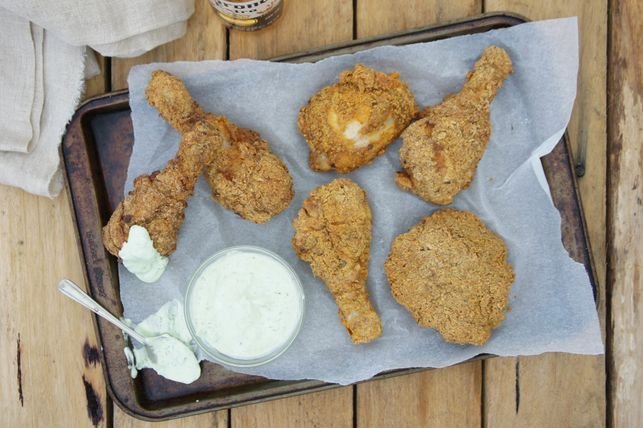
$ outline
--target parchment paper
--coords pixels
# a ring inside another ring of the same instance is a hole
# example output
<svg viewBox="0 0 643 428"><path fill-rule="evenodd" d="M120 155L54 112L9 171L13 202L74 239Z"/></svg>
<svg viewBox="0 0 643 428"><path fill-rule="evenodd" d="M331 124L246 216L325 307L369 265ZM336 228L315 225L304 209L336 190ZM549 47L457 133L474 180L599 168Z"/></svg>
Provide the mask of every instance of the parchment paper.
<svg viewBox="0 0 643 428"><path fill-rule="evenodd" d="M561 244L560 217L551 200L538 157L548 153L559 140L568 123L576 91L578 60L578 39L576 18L529 23L476 35L401 47L383 47L309 64L288 64L246 60L150 64L133 68L128 78L135 138L126 187L129 191L134 177L161 168L176 150L180 136L145 102L144 89L153 70L164 69L181 77L194 97L206 110L225 115L239 125L257 130L285 162L294 178L295 196L288 210L263 226L243 220L214 202L202 177L190 202L176 251L171 257L168 269L156 284L144 284L120 267L121 294L126 317L138 322L173 298L181 299L191 275L208 256L225 247L244 244L263 246L283 256L300 275L307 299L303 329L287 353L268 365L240 371L277 379L316 379L344 384L366 379L384 370L408 367L445 367L483 353L502 355L530 355L554 351L599 355L603 349L595 305L585 268L571 259ZM437 104L446 94L460 90L466 74L485 47L494 44L507 49L514 63L514 73L505 83L491 106L493 135L470 188L460 193L452 206L473 212L505 240L516 275L505 320L482 347L446 344L434 330L419 327L405 309L393 300L382 266L394 238L438 208L396 188L393 173L399 169L399 140L372 164L347 175L366 189L373 214L373 235L367 287L383 321L383 336L372 344L353 346L338 318L335 303L322 282L312 276L309 265L297 258L289 242L293 234L291 222L311 189L333 180L338 174L312 172L307 165L308 149L296 126L298 111L317 90L336 81L339 72L359 62L386 72L399 71L414 93L419 106Z"/></svg>

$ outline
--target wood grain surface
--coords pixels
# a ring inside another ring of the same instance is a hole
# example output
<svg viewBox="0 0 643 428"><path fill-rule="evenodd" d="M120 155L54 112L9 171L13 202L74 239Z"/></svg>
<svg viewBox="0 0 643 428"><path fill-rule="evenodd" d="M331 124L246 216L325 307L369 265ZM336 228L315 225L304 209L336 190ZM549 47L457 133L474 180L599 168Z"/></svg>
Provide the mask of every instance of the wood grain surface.
<svg viewBox="0 0 643 428"><path fill-rule="evenodd" d="M487 426L601 426L605 424L605 364L603 356L581 356L557 354L547 354L537 357L499 358L485 361L485 389L484 413ZM580 51L578 94L568 132L575 154L580 154L579 145L586 144L586 172L578 181L597 273L600 318L604 321L605 307L605 237L606 123L605 119L607 4L605 0L587 1L583 0L527 2L520 0L486 0L484 12L508 10L521 14L533 20L570 16L578 16Z"/></svg>
<svg viewBox="0 0 643 428"><path fill-rule="evenodd" d="M609 225L608 229L609 273L608 278L611 295L611 306L609 324L612 328L608 337L609 365L609 402L611 406L608 421L614 427L643 427L643 330L643 276L643 143L643 61L641 45L643 8L640 1L632 0L613 1L610 19L612 31L610 35L609 74L611 78L608 86L609 160L608 205Z"/></svg>
<svg viewBox="0 0 643 428"><path fill-rule="evenodd" d="M352 5L350 1L342 1L329 8L323 0L311 0L297 4L291 1L285 3L284 15L276 25L255 33L230 32L228 54L231 59L244 57L261 58L296 52L352 39ZM339 421L352 424L352 387L307 395L306 397L294 397L256 405L230 411L230 419L243 425L258 426L261 421L271 421L270 426L297 426L292 424L294 420L320 424L326 420ZM203 30L203 24L196 24L189 29L187 37L173 42L172 48L160 47L142 57L131 60L114 60L112 64L113 86L126 85L126 77L132 64L160 61L193 60L204 59L201 52L210 52L218 54L210 58L225 58L225 37L202 38L194 41ZM198 2L202 13L206 11L208 16L214 15L206 0ZM209 426L209 421L196 417L191 420L191 426ZM208 19L208 26L212 24L226 33L218 20ZM115 415L124 420L129 417L118 410ZM198 18L199 9L192 19L202 23L204 18ZM135 421L130 421L132 427L138 427ZM320 403L324 403L323 407L318 407ZM323 13L331 10L331 14ZM170 421L167 426L173 426Z"/></svg>
<svg viewBox="0 0 643 428"><path fill-rule="evenodd" d="M231 31L229 53L231 59L247 57L262 58L308 50L330 44L351 40L353 23L352 2L343 0L332 2L321 0L308 0L304 2L286 1L284 7L284 14L275 25L254 33ZM273 426L278 427L301 426L352 426L352 386L308 395L304 397L295 397L231 410L231 421L234 426Z"/></svg>
<svg viewBox="0 0 643 428"><path fill-rule="evenodd" d="M57 426L111 426L110 410L90 312L68 300L57 291L57 282L65 276L85 288L85 284L68 196L65 192L53 200L28 194L18 189L0 185L0 422L0 426L14 427L49 426L55 413ZM103 73L90 81L86 87L85 97L89 97L105 92L104 77L104 61L99 60Z"/></svg>
<svg viewBox="0 0 643 428"><path fill-rule="evenodd" d="M424 371L419 373L369 382L358 385L356 397L356 419L358 427L398 427L402 428L427 427L481 427L481 394L482 388L481 361L476 361L444 369Z"/></svg>
<svg viewBox="0 0 643 428"><path fill-rule="evenodd" d="M608 358L596 357L555 354L531 357L499 358L340 388L156 424L134 419L114 406L106 395L90 313L59 295L55 285L62 276L84 284L67 194L51 200L28 195L19 190L0 186L0 373L0 426L236 427L343 426L448 426L643 426L643 366L641 282L643 196L641 132L642 114L641 4L636 0L584 0L527 2L523 0L386 0L286 1L283 17L273 26L253 34L226 30L205 0L198 0L185 37L134 59L99 59L104 72L87 85L87 96L125 87L130 66L155 61L251 58L265 58L364 37L393 32L491 11L508 10L536 19L578 15L581 52L577 101L568 132L577 158L585 158L585 174L579 181L599 284L599 312L606 331Z"/></svg>
<svg viewBox="0 0 643 428"><path fill-rule="evenodd" d="M245 58L254 58L261 59L298 52L351 40L353 33L353 8L351 0L337 0L333 1L313 0L299 1L292 0L284 2L283 14L275 24L262 30L255 32L230 31L229 46L230 59Z"/></svg>
<svg viewBox="0 0 643 428"><path fill-rule="evenodd" d="M130 68L134 65L154 62L195 61L211 59L226 59L226 29L210 5L208 0L195 0L195 12L190 19L185 36L167 44L160 46L141 56L126 59L118 58L113 59L111 63L111 90L127 88L127 78Z"/></svg>
<svg viewBox="0 0 643 428"><path fill-rule="evenodd" d="M84 97L85 99L93 97L101 94L108 91L109 85L109 77L106 68L107 63L107 59L96 52L92 52L87 55L94 55L99 66L101 72L96 76L90 79L86 80L85 85Z"/></svg>
<svg viewBox="0 0 643 428"><path fill-rule="evenodd" d="M203 427L212 428L228 428L228 411L213 412L194 416L181 418L168 421L154 422L143 421L132 417L124 412L116 406L114 406L113 426L120 428L199 428Z"/></svg>
<svg viewBox="0 0 643 428"><path fill-rule="evenodd" d="M463 0L459 1L439 0L400 0L396 1L384 0L366 0L357 2L356 15L356 37L362 38L407 30L475 15L480 14L482 10L482 0Z"/></svg>
<svg viewBox="0 0 643 428"><path fill-rule="evenodd" d="M353 387L349 386L316 393L303 395L252 405L231 409L231 425L237 427L251 428L256 427L277 427L281 428L314 427L332 427L340 428L353 426Z"/></svg>
<svg viewBox="0 0 643 428"><path fill-rule="evenodd" d="M0 282L2 289L0 296L0 362L0 420L12 421L11 426L45 426L51 422L52 411L56 412L59 424L71 426L75 423L82 422L89 425L105 426L107 421L106 392L90 313L57 292L57 280L68 277L82 286L84 281L67 195L51 200L27 194L19 190L2 186L0 190L0 267Z"/></svg>
<svg viewBox="0 0 643 428"><path fill-rule="evenodd" d="M414 427L423 426L456 426L461 427L480 426L481 410L482 362L472 362L444 370L434 370L408 376L402 376L375 382L369 382L357 385L357 425L367 427L380 425L386 426ZM386 0L357 1L356 18L357 37L365 37L396 32L479 14L482 6L480 1L472 0L463 1L435 0L428 1L404 0L393 2Z"/></svg>

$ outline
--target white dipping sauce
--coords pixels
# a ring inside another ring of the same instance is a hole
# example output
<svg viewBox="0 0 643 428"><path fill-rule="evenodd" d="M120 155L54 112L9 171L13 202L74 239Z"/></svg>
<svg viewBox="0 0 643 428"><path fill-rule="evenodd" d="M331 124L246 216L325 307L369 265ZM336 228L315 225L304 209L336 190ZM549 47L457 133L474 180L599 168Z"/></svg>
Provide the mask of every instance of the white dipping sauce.
<svg viewBox="0 0 643 428"><path fill-rule="evenodd" d="M264 357L283 348L292 337L299 326L303 310L302 292L291 271L272 257L254 251L233 250L216 259L202 271L193 284L189 302L189 314L196 336L209 347L229 357L242 360L251 360Z"/></svg>
<svg viewBox="0 0 643 428"><path fill-rule="evenodd" d="M147 230L143 226L133 225L129 230L127 240L122 247L118 254L122 260L124 265L129 271L137 276L142 282L152 283L157 281L164 272L168 262L168 258L160 255L158 251L154 248L153 243Z"/></svg>
<svg viewBox="0 0 643 428"><path fill-rule="evenodd" d="M135 328L137 332L148 338L155 337L148 341L147 345L133 350L133 354L136 362L135 367L130 367L132 378L136 377L137 371L146 368L152 368L161 376L174 381L188 384L199 378L201 372L199 364L191 345L192 338L184 318L183 304L177 300L172 300L163 305L157 312L149 316ZM168 333L171 337L156 337Z"/></svg>
<svg viewBox="0 0 643 428"><path fill-rule="evenodd" d="M179 340L170 336L160 336L149 340L146 347L134 349L134 353L136 360L136 368L140 369L148 367L153 369L160 375L170 380L187 384L192 383L200 377L201 372L199 364L195 355L189 347Z"/></svg>

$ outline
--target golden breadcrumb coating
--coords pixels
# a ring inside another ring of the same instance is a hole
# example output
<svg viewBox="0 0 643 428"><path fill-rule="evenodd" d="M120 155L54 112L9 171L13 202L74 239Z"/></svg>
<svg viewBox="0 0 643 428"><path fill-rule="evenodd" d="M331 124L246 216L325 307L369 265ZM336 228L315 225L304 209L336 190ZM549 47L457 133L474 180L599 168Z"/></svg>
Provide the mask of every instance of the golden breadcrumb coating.
<svg viewBox="0 0 643 428"><path fill-rule="evenodd" d="M212 162L219 148L223 143L217 128L211 126L207 123L200 123L182 136L176 156L168 162L166 167L149 175L138 176L134 181L134 188L118 206L103 230L103 241L107 250L116 257L128 237L129 229L132 225L138 225L146 228L156 249L161 255L168 256L175 250L179 229L184 219L184 211L187 206L187 199L192 195L198 176L202 174L206 166Z"/></svg>
<svg viewBox="0 0 643 428"><path fill-rule="evenodd" d="M334 169L342 173L348 172L369 163L386 149L408 125L417 112L413 95L407 85L399 79L399 73L386 74L369 68L359 63L352 70L343 71L339 76L339 82L324 88L311 97L307 105L300 110L298 121L299 128L308 143L310 150L309 164L312 169L318 171L326 171Z"/></svg>
<svg viewBox="0 0 643 428"><path fill-rule="evenodd" d="M412 192L429 202L443 205L450 204L457 193L469 186L490 139L491 129L489 109L498 89L502 86L503 82L512 71L512 64L508 54L501 48L493 46L487 48L468 74L463 88L459 93L449 96L438 105L426 108L421 114L424 118L413 123L402 133L403 143L399 153L404 171L397 173L396 180L399 187Z"/></svg>
<svg viewBox="0 0 643 428"><path fill-rule="evenodd" d="M145 90L146 99L151 106L157 109L162 117L175 129L180 133L188 132L205 113L194 99L190 95L183 82L175 76L162 70L156 70L152 72L151 78Z"/></svg>
<svg viewBox="0 0 643 428"><path fill-rule="evenodd" d="M232 210L243 218L258 223L264 223L287 208L293 196L292 179L285 164L271 151L267 142L254 131L236 126L224 117L205 112L192 98L181 80L165 71L158 70L154 72L146 90L147 101L180 133L188 132L197 122L207 122L218 129L224 141L214 161L206 168L206 175L213 192L213 198L226 208Z"/></svg>
<svg viewBox="0 0 643 428"><path fill-rule="evenodd" d="M322 279L334 297L339 309L339 317L351 337L353 344L366 343L374 340L380 336L382 331L381 321L369 298L366 286L371 238L371 214L365 191L352 181L347 179L337 179L312 191L304 203L293 223L295 231L292 243L297 255L303 260L310 263L314 275Z"/></svg>
<svg viewBox="0 0 643 428"><path fill-rule="evenodd" d="M500 324L507 308L509 291L514 279L514 273L507 260L507 249L502 239L492 232L472 213L445 208L425 218L407 232L395 238L385 265L385 270L394 298L408 309L420 326L437 329L446 341L461 344L483 345L489 338L492 330Z"/></svg>
<svg viewBox="0 0 643 428"><path fill-rule="evenodd" d="M207 114L207 120L211 123L216 123L224 142L223 147L206 170L206 177L212 189L214 199L226 208L255 223L265 223L288 207L293 197L293 186L292 179L286 166L278 157L271 152L267 142L261 138L259 134L251 130L238 127L223 117Z"/></svg>

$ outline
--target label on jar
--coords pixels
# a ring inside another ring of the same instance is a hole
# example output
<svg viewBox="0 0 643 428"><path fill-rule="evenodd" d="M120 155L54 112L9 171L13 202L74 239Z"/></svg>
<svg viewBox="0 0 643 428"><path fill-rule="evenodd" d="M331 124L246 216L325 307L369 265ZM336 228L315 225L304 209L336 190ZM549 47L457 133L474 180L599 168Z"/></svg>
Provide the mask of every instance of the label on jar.
<svg viewBox="0 0 643 428"><path fill-rule="evenodd" d="M211 3L219 12L237 19L252 19L260 17L278 5L283 0L264 0L246 1L238 2L222 0L210 0Z"/></svg>

